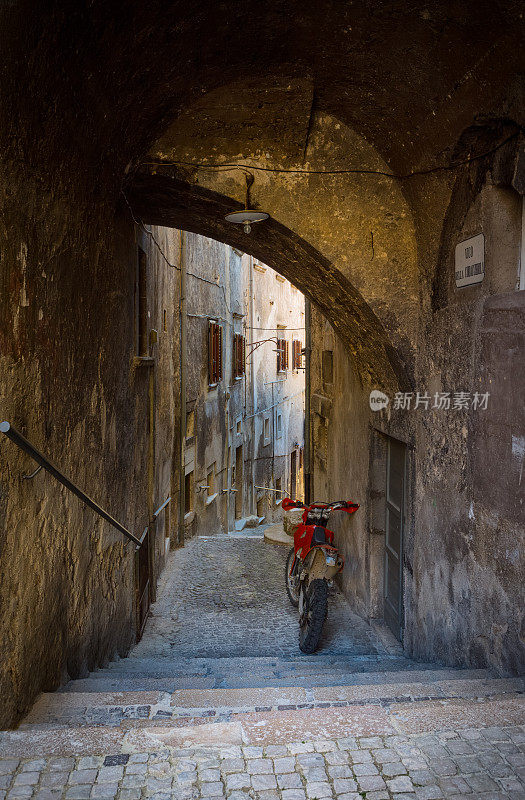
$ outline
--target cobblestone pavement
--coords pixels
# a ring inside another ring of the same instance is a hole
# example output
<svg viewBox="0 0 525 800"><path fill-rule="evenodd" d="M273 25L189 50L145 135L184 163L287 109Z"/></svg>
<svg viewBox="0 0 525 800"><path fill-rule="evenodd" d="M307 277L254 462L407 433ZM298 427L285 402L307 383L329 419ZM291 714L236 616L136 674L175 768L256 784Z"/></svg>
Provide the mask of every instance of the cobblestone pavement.
<svg viewBox="0 0 525 800"><path fill-rule="evenodd" d="M288 601L283 583L286 548L270 545L254 535L242 537L220 536L191 540L183 549L170 554L143 638L128 657L64 686L60 692L43 694L17 731L0 732L0 800L112 800L423 800L466 798L470 800L525 800L525 722L523 680L498 678L486 670L457 670L408 660L395 640L355 615L339 591L331 590L328 618L320 652L305 658L298 649L298 614Z"/></svg>
<svg viewBox="0 0 525 800"><path fill-rule="evenodd" d="M499 800L522 800L525 796L525 728L513 726L463 730L413 736L361 737L260 746L232 746L70 758L0 759L0 798L35 798L39 800L84 800L88 798L134 800L149 798L156 800L222 800L324 800L330 798L341 800L433 800L440 798Z"/></svg>
<svg viewBox="0 0 525 800"><path fill-rule="evenodd" d="M287 549L281 546L266 544L262 538L218 536L192 539L182 549L171 553L159 587L159 599L153 608L143 641L133 650L132 659L175 653L179 656L218 658L241 656L299 656L297 610L291 606L285 591L284 572ZM328 617L325 625L322 644L322 654L348 656L373 655L386 652L381 640L363 620L352 612L342 593L334 588L331 592Z"/></svg>

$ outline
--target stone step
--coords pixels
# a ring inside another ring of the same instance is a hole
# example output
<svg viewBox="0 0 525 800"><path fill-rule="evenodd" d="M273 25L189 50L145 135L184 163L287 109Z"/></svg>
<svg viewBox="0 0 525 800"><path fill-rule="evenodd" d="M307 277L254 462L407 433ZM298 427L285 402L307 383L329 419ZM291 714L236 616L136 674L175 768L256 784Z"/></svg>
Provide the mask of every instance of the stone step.
<svg viewBox="0 0 525 800"><path fill-rule="evenodd" d="M132 720L124 721L119 725L86 725L72 728L34 725L14 731L0 732L0 758L56 756L71 756L157 752L165 748L177 750L188 747L216 747L225 749L230 745L261 745L350 738L360 736L412 735L417 733L501 726L520 726L525 722L525 696L511 693L483 698L469 699L461 698L395 702L387 704L358 703L346 706L325 706L257 711L245 713L232 713L229 719L209 723L203 718L173 716L166 720Z"/></svg>
<svg viewBox="0 0 525 800"><path fill-rule="evenodd" d="M343 707L358 704L372 704L389 705L393 703L458 698L484 698L511 694L517 696L525 691L525 681L520 678L473 678L469 680L448 679L429 682L411 680L411 675L405 673L397 682L308 688L286 687L231 689L178 689L171 693L158 691L45 693L40 696L20 728L51 726L117 725L133 720L165 720L186 717L228 719L234 714L245 712L296 710L302 708Z"/></svg>
<svg viewBox="0 0 525 800"><path fill-rule="evenodd" d="M291 670L285 676L277 669L272 673L259 672L251 667L236 675L228 670L211 672L207 675L171 673L162 677L141 673L130 675L108 674L104 671L93 673L88 678L71 681L60 689L59 693L84 692L153 691L173 692L180 689L198 690L218 688L253 688L299 686L306 688L406 682L407 680L428 683L447 680L469 680L496 677L488 670L462 670L446 668L405 669L401 670L391 669L385 670L383 663L381 671L367 671L353 672L349 668L329 671L323 670L318 673L301 673Z"/></svg>
<svg viewBox="0 0 525 800"><path fill-rule="evenodd" d="M293 659L276 657L260 658L241 657L231 658L181 658L177 656L130 658L114 662L93 674L112 677L118 674L124 677L136 674L156 676L204 675L226 673L230 675L244 675L248 673L275 675L280 673L288 675L294 673L320 675L327 672L352 672L435 669L437 665L416 662L394 655L343 655L336 658L313 658L309 657Z"/></svg>

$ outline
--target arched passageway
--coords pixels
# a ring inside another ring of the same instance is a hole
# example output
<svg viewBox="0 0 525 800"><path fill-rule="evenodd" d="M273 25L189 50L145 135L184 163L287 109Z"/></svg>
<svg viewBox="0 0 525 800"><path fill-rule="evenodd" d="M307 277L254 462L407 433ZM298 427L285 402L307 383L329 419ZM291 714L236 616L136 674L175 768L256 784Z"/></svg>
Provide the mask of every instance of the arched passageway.
<svg viewBox="0 0 525 800"><path fill-rule="evenodd" d="M246 237L241 228L225 221L225 214L244 206L212 191L190 185L178 180L160 176L147 178L135 178L125 195L138 219L144 223L187 230L219 240L248 253L285 276L315 304L337 332L345 348L354 356L357 369L365 374L366 380L394 387L408 387L411 382L401 356L389 341L383 326L358 292L341 272L307 242L272 218L261 227L254 226L251 234Z"/></svg>
<svg viewBox="0 0 525 800"><path fill-rule="evenodd" d="M153 508L149 424L150 373L135 361L134 308L136 233L121 191L144 222L180 225L237 244L221 217L243 199L243 172L195 169L192 163L244 163L256 173L255 201L271 212L272 222L253 231L250 248L301 286L331 323L314 318L314 347L333 353L337 380L329 385L317 369L318 484L331 493L356 485L367 504L357 536L346 541L356 567L346 589L359 608L370 616L381 614L385 524L385 455L392 439L406 444L408 485L401 593L405 648L417 655L517 672L523 663L523 611L519 604L521 561L512 548L523 522L521 467L523 415L505 388L516 379L522 351L522 292L515 290L521 226L523 97L519 74L523 49L521 9L506 0L497 4L467 2L453 12L442 1L420 10L399 2L324 8L294 3L205 8L177 3L129 3L124 14L109 2L72 7L59 2L36 10L23 1L5 4L1 13L4 61L1 98L10 112L0 122L3 260L1 277L0 354L5 415L136 530L144 526ZM75 676L130 646L134 636L133 560L121 542L72 501L46 484L18 480L27 466L9 446L1 449L2 597L6 666L1 675L6 722L16 720L38 690L56 686L65 672ZM429 392L471 391L488 383L494 386L494 409L481 419L471 410L453 415L416 415L391 407L375 416L367 403L370 387ZM431 304L431 284L440 270L454 274L454 246L482 231L488 242L485 282L460 292L452 279L440 283L440 303ZM484 130L460 165L447 169L464 130L476 123ZM468 192L469 158L488 165L475 179L484 186L474 195ZM458 193L461 214L455 214L451 193L457 171L467 178ZM317 174L255 171L255 167L317 170ZM514 139L502 148L510 129L492 120L512 120ZM387 176L422 171L407 181Z"/></svg>

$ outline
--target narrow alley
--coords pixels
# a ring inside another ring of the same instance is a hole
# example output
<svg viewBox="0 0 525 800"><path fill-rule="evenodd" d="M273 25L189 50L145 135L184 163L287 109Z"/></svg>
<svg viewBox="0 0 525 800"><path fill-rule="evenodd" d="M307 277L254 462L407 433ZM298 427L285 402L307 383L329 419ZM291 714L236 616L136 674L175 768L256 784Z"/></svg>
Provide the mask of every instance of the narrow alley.
<svg viewBox="0 0 525 800"><path fill-rule="evenodd" d="M525 800L525 14L518 0L304 2L300 0L209 2L82 0L9 0L0 4L0 626L0 800Z"/></svg>

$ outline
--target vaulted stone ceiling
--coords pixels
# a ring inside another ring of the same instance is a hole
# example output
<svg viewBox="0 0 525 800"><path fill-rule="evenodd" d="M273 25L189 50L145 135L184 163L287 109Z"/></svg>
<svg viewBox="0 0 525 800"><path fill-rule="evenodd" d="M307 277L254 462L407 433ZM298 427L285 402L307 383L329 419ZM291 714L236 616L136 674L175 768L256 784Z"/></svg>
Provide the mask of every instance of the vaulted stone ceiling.
<svg viewBox="0 0 525 800"><path fill-rule="evenodd" d="M115 165L138 161L184 109L214 88L242 80L268 78L271 91L274 76L304 79L307 98L366 137L397 170L452 145L462 127L489 104L522 64L523 4L512 0L451 2L326 2L273 1L262 3L234 2L93 2L87 3L51 3L11 2L2 6L3 91L14 122L21 120L29 136L22 146L46 140L47 156L58 156L72 135L80 137L86 152L93 155L97 149L110 151Z"/></svg>
<svg viewBox="0 0 525 800"><path fill-rule="evenodd" d="M4 161L30 173L28 180L66 198L79 194L89 213L89 201L114 211L124 191L145 222L180 225L233 242L237 234L225 232L222 210L243 198L243 173L210 175L185 166L158 167L158 161L262 163L272 167L348 168L353 166L399 172L449 163L462 130L487 113L516 118L523 110L519 94L509 89L524 60L522 4L508 0L474 2L314 2L271 0L265 3L107 2L96 0L87 4L11 2L0 11L3 60L2 105L10 111L0 123L0 144ZM272 212L283 257L282 271L315 299L333 278L333 290L321 305L348 348L361 361L364 375L383 374L388 360L397 380L411 373L418 307L427 303L428 292L419 287L418 260L430 274L438 248L441 224L451 188L448 176L441 182L400 184L376 175L367 179L327 176L296 179L258 172L256 198ZM266 244L254 238L250 246L272 264ZM214 212L199 221L203 199ZM213 204L205 191L216 191Z"/></svg>

